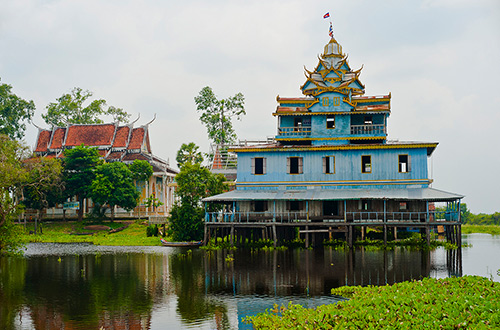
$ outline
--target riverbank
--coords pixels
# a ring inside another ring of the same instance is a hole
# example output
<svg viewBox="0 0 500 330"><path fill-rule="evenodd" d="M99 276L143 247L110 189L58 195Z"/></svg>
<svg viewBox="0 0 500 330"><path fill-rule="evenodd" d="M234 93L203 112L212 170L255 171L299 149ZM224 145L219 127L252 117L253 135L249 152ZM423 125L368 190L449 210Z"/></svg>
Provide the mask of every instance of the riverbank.
<svg viewBox="0 0 500 330"><path fill-rule="evenodd" d="M147 222L139 220L132 221L128 220L126 221L120 221L99 223L70 221L66 222L46 222L42 223L42 235L38 229L37 234L27 234L34 231L34 224L29 224L26 229L26 233L22 239L27 243L37 242L52 243L71 243L88 242L96 245L127 246L157 246L161 245L159 237L146 237ZM479 233L486 233L494 235L500 235L500 226L492 225L462 225L462 234ZM374 248L382 246L380 242L367 240L362 242L357 242L357 245L370 246ZM401 246L402 245L414 246L416 243L412 240L400 240L389 244ZM86 226L99 225L110 228L105 230L89 229L85 229ZM108 229L116 229L127 226L124 230L114 233L110 233ZM337 246L341 243L335 245L333 243L329 245ZM220 248L226 247L223 243ZM226 245L230 245L228 241Z"/></svg>
<svg viewBox="0 0 500 330"><path fill-rule="evenodd" d="M432 279L428 277L420 281L403 282L392 285L362 287L358 286L350 287L346 286L331 290L333 294L349 297L351 299L334 304L320 306L314 309L305 308L299 305L277 306L266 313L246 318L246 322L252 324L255 329L289 329L293 328L330 329L375 329L384 328L421 329L496 328L500 327L500 283L494 282L485 278L476 276L465 276L458 278Z"/></svg>
<svg viewBox="0 0 500 330"><path fill-rule="evenodd" d="M481 233L485 233L493 235L500 235L500 226L498 225L474 225L464 224L466 225L462 225L462 234Z"/></svg>
<svg viewBox="0 0 500 330"><path fill-rule="evenodd" d="M42 227L41 234L39 229L36 234L27 234L34 231L34 224L27 225L24 241L28 243L40 242L47 243L78 243L85 242L97 245L124 246L161 246L160 237L147 237L146 233L147 223L139 220L140 221L120 221L100 223L78 222L74 221L68 222L43 222ZM114 232L110 232L114 229L120 231Z"/></svg>

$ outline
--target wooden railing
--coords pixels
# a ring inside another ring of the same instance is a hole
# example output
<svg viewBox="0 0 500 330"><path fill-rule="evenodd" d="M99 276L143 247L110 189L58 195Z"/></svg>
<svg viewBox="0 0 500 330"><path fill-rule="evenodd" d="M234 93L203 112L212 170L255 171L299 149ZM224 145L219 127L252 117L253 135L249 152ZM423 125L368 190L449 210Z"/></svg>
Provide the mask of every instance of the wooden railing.
<svg viewBox="0 0 500 330"><path fill-rule="evenodd" d="M297 126L295 127L281 127L278 129L279 133L279 135L284 136L307 136L311 135L311 126Z"/></svg>
<svg viewBox="0 0 500 330"><path fill-rule="evenodd" d="M351 125L351 134L356 134L354 135L363 134L386 134L386 130L385 125L381 124L383 125Z"/></svg>
<svg viewBox="0 0 500 330"><path fill-rule="evenodd" d="M336 217L312 217L313 222L341 222L362 223L381 223L412 222L416 223L423 222L437 222L458 221L458 212L443 212L439 211L419 212L413 212L409 211L403 212L387 212L358 211L354 212L346 212L345 219L343 214ZM205 216L205 222L212 223L223 223L227 222L246 223L272 222L283 223L303 222L312 221L309 215L304 211L276 212L268 211L266 212L207 212Z"/></svg>

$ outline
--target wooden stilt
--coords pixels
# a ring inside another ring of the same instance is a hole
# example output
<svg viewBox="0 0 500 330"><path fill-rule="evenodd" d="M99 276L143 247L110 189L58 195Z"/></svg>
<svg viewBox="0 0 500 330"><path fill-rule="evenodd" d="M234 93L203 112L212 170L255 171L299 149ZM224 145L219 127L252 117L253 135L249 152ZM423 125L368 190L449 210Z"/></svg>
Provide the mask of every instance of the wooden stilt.
<svg viewBox="0 0 500 330"><path fill-rule="evenodd" d="M398 231L396 225L394 228L394 240L397 240L397 235Z"/></svg>
<svg viewBox="0 0 500 330"><path fill-rule="evenodd" d="M273 244L275 248L277 245L277 238L276 225L274 224L272 225L273 237Z"/></svg>
<svg viewBox="0 0 500 330"><path fill-rule="evenodd" d="M234 224L231 224L230 233L230 241L231 247L234 247Z"/></svg>
<svg viewBox="0 0 500 330"><path fill-rule="evenodd" d="M425 228L426 240L427 246L430 246L430 227L427 225Z"/></svg>
<svg viewBox="0 0 500 330"><path fill-rule="evenodd" d="M352 248L353 246L353 226L351 225L349 225L348 230L348 244L349 248Z"/></svg>
<svg viewBox="0 0 500 330"><path fill-rule="evenodd" d="M384 245L387 245L387 225L383 225L383 229L384 241Z"/></svg>
<svg viewBox="0 0 500 330"><path fill-rule="evenodd" d="M305 237L305 248L309 248L309 234L308 232L309 226L305 226L305 228L306 232L304 233Z"/></svg>

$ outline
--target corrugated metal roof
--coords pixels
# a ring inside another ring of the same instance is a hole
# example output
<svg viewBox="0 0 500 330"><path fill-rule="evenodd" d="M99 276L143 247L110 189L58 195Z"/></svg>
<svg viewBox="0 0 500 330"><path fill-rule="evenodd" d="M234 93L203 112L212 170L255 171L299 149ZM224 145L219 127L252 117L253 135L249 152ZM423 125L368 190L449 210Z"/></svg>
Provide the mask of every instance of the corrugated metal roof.
<svg viewBox="0 0 500 330"><path fill-rule="evenodd" d="M347 200L370 199L412 200L441 201L451 201L463 198L464 196L431 188L388 189L317 189L293 190L236 190L221 194L209 197L203 199L203 201L210 202L244 201L261 200Z"/></svg>

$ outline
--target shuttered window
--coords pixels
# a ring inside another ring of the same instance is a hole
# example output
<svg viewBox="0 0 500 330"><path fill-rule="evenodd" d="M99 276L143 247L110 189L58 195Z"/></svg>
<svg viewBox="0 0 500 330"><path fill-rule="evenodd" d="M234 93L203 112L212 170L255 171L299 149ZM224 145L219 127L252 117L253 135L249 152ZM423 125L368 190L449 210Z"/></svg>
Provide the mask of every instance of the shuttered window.
<svg viewBox="0 0 500 330"><path fill-rule="evenodd" d="M371 156L369 155L365 155L361 156L361 172L364 173L371 173L372 171Z"/></svg>
<svg viewBox="0 0 500 330"><path fill-rule="evenodd" d="M335 156L325 156L327 157L323 157L323 173L328 174L334 174L335 172Z"/></svg>
<svg viewBox="0 0 500 330"><path fill-rule="evenodd" d="M257 175L266 174L266 158L262 157L256 157L251 159L251 173Z"/></svg>
<svg viewBox="0 0 500 330"><path fill-rule="evenodd" d="M287 173L292 174L302 174L303 172L303 158L301 157L288 157L287 160Z"/></svg>
<svg viewBox="0 0 500 330"><path fill-rule="evenodd" d="M406 173L411 171L411 163L410 161L411 159L409 155L401 154L403 155L398 155L398 169L400 173Z"/></svg>

